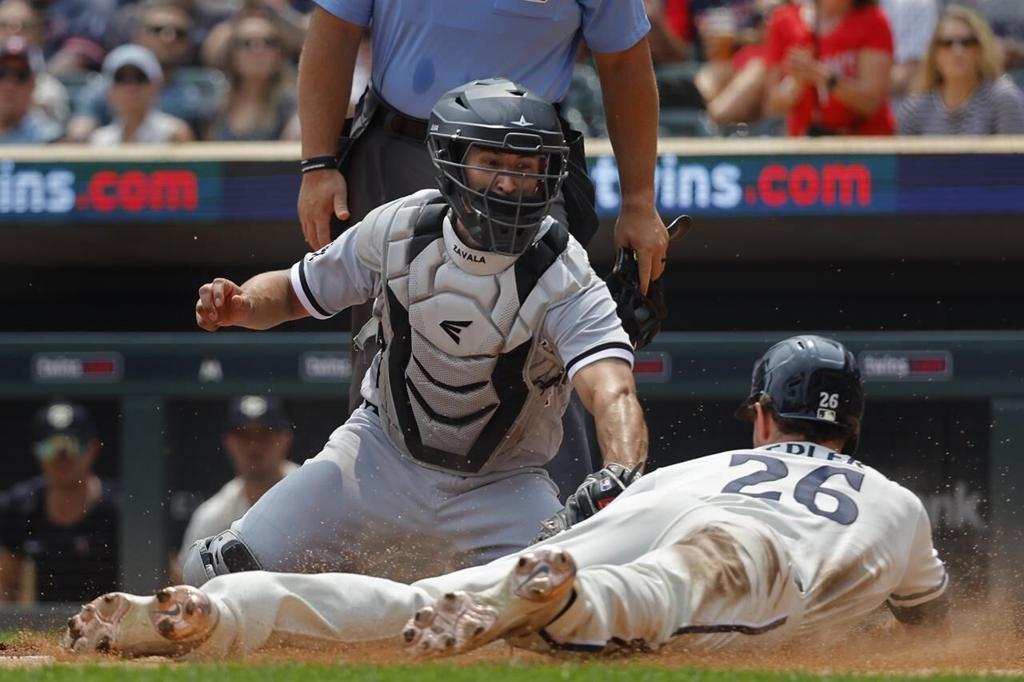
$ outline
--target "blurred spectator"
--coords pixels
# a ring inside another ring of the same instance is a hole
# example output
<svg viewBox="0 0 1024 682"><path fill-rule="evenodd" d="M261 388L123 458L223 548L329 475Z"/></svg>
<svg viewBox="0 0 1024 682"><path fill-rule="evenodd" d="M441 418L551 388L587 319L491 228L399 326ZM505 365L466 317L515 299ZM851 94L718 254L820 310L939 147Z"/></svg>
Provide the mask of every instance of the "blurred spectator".
<svg viewBox="0 0 1024 682"><path fill-rule="evenodd" d="M745 42L743 38L747 32L761 21L761 11L760 6L763 0L687 0L687 14L688 28L685 37L692 42L691 58L702 61L706 60L708 47L705 42L705 36L703 32L704 23L708 20L708 13L716 13L721 9L727 10L732 16L736 29L740 35L739 42Z"/></svg>
<svg viewBox="0 0 1024 682"><path fill-rule="evenodd" d="M893 106L908 93L911 82L925 56L938 20L939 9L938 4L939 0L880 0L880 5L890 23L894 44L894 63L891 74L890 85L890 97L894 99Z"/></svg>
<svg viewBox="0 0 1024 682"><path fill-rule="evenodd" d="M892 38L888 21L874 0L817 0L813 2L791 3L778 8L771 16L766 43L766 58L769 68L766 115L787 115L787 131L790 136L815 135L891 135L896 123L887 101L893 57Z"/></svg>
<svg viewBox="0 0 1024 682"><path fill-rule="evenodd" d="M219 11L229 10L222 21L213 26L202 42L201 49L201 62L210 68L227 69L227 48L230 41L234 22L247 16L260 15L273 22L277 27L284 52L290 57L300 54L308 20L307 15L311 8L308 3L300 3L275 0L213 0ZM201 8L212 9L210 0L199 0L196 4Z"/></svg>
<svg viewBox="0 0 1024 682"><path fill-rule="evenodd" d="M191 130L185 122L156 108L163 81L162 70L153 53L141 46L129 44L117 48L108 55L103 64L103 74L108 82L108 99L114 118L111 124L97 129L90 135L89 142L94 145L110 146L122 143L159 143L186 142L194 139Z"/></svg>
<svg viewBox="0 0 1024 682"><path fill-rule="evenodd" d="M119 0L41 0L37 6L45 7L47 26L45 49L49 71L56 76L97 69L105 56L104 40Z"/></svg>
<svg viewBox="0 0 1024 682"><path fill-rule="evenodd" d="M899 130L900 134L975 135L1024 133L1024 94L1002 71L998 45L990 28L980 16L965 7L950 6L943 13L915 86L916 94L908 97L899 110Z"/></svg>
<svg viewBox="0 0 1024 682"><path fill-rule="evenodd" d="M44 43L45 19L28 0L3 0L0 4L0 41L9 37L18 36L22 38L31 46L41 51ZM36 73L36 82L33 98L33 105L55 121L62 124L67 122L70 112L67 90L62 83L53 76L42 70Z"/></svg>
<svg viewBox="0 0 1024 682"><path fill-rule="evenodd" d="M181 546L182 554L197 540L213 536L229 528L232 523L243 516L254 503L276 483L299 467L287 459L292 445L292 430L281 401L275 397L250 395L233 399L228 406L227 417L222 438L222 445L232 463L236 476L195 510L184 534Z"/></svg>
<svg viewBox="0 0 1024 682"><path fill-rule="evenodd" d="M39 410L34 421L34 453L42 471L41 476L16 484L0 497L0 587L6 600L29 601L33 596L40 601L80 602L118 587L118 510L112 486L94 475L93 467L101 448L92 419L80 405L58 402ZM35 585L25 578L28 562L34 567Z"/></svg>
<svg viewBox="0 0 1024 682"><path fill-rule="evenodd" d="M33 98L37 77L43 66L42 54L20 37L10 37L0 41L0 144L35 144L52 142L61 136L61 126L33 107Z"/></svg>
<svg viewBox="0 0 1024 682"><path fill-rule="evenodd" d="M688 0L643 0L651 26L648 36L652 58L655 64L668 63L686 60L690 54L689 32Z"/></svg>
<svg viewBox="0 0 1024 682"><path fill-rule="evenodd" d="M735 16L729 7L719 7L705 13L698 27L704 48L705 61L696 76L695 82L705 101L709 101L722 90L733 74L732 57L737 45L737 28Z"/></svg>
<svg viewBox="0 0 1024 682"><path fill-rule="evenodd" d="M973 9L985 19L999 40L1004 68L1013 70L1024 69L1024 0L953 0L954 4L966 6Z"/></svg>
<svg viewBox="0 0 1024 682"><path fill-rule="evenodd" d="M226 68L230 88L223 106L211 127L209 139L223 141L258 140L273 140L282 138L289 123L295 118L296 104L293 68L284 55L280 31L272 21L264 16L254 15L239 19L233 23Z"/></svg>
<svg viewBox="0 0 1024 682"><path fill-rule="evenodd" d="M697 83L705 99L708 117L714 123L719 126L743 123L754 123L761 119L765 96L765 85L767 70L764 41L768 17L781 0L758 0L756 22L745 31L737 34L739 48L731 52L727 61L719 57L719 72L705 74L705 66L698 72ZM703 28L705 33L713 34L718 26L718 32L728 33L728 23L723 19L706 23ZM705 40L705 44L716 45L721 39L710 34ZM716 54L721 48L711 47L709 54ZM711 62L707 66L710 70Z"/></svg>
<svg viewBox="0 0 1024 682"><path fill-rule="evenodd" d="M132 42L148 49L155 55L163 71L163 88L160 94L159 110L188 122L195 134L205 130L212 118L217 106L216 98L211 97L205 84L218 74L205 69L186 68L195 54L194 23L189 12L173 0L145 0L139 7ZM68 126L67 137L73 141L84 141L98 126L110 123L111 113L106 95L107 82L101 81L84 88L74 106L74 115Z"/></svg>

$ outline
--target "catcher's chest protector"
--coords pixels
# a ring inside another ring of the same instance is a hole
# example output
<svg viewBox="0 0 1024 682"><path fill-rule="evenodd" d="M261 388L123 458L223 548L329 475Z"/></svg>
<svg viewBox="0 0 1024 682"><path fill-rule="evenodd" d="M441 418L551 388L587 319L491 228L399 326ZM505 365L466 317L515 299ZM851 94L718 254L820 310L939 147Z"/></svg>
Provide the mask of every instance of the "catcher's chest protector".
<svg viewBox="0 0 1024 682"><path fill-rule="evenodd" d="M568 235L563 226L553 222L544 237L517 259L467 249L459 243L445 217L447 206L438 193L407 221L393 221L381 252L382 289L377 308L382 321L383 346L377 381L381 422L394 443L409 455L430 466L467 473L478 473L487 463L515 450L541 409L563 409L566 390L564 367L548 341L540 338L540 325L549 306L577 292L583 285L575 263L566 267Z"/></svg>

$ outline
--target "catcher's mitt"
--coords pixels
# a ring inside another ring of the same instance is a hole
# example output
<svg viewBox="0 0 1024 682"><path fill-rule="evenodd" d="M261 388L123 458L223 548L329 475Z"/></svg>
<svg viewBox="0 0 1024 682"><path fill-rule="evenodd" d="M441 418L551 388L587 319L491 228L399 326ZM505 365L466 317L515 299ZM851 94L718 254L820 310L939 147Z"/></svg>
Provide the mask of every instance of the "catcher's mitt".
<svg viewBox="0 0 1024 682"><path fill-rule="evenodd" d="M575 492L567 497L564 508L548 519L541 523L542 529L532 542L536 543L551 537L594 515L613 500L641 476L642 464L630 469L618 463L611 463L602 469L587 476Z"/></svg>
<svg viewBox="0 0 1024 682"><path fill-rule="evenodd" d="M634 350L638 350L649 344L660 330L662 322L667 318L668 312L664 297L663 277L650 282L646 296L641 290L640 284L639 267L635 250L623 247L619 249L612 271L605 280L614 301L624 329L630 338ZM668 226L670 241L682 236L690 229L691 221L690 216L680 216Z"/></svg>

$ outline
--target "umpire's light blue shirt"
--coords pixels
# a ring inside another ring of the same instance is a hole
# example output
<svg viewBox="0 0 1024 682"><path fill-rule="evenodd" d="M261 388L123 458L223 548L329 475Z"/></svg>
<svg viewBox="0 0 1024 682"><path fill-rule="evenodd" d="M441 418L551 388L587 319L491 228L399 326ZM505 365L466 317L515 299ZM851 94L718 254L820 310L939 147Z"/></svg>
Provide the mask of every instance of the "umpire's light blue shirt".
<svg viewBox="0 0 1024 682"><path fill-rule="evenodd" d="M503 76L519 82L551 102L561 101L569 87L578 44L581 37L592 51L599 53L619 52L635 45L650 29L643 0L315 0L326 12L353 24L372 27L373 83L386 101L412 117L425 118L443 93L472 79Z"/></svg>

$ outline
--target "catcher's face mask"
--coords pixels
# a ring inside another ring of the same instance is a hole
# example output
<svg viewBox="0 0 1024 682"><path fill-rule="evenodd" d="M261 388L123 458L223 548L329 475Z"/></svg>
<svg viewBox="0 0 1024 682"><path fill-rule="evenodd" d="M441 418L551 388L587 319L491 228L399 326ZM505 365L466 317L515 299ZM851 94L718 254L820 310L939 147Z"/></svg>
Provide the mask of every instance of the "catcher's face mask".
<svg viewBox="0 0 1024 682"><path fill-rule="evenodd" d="M533 145L534 154L523 150L474 144L466 145L463 150L458 150L458 145L451 145L452 151L460 152L460 163L436 162L450 181L458 198L453 204L459 219L479 248L504 255L517 256L527 250L534 241L542 223L556 197L564 177L561 154L542 150L539 142Z"/></svg>

